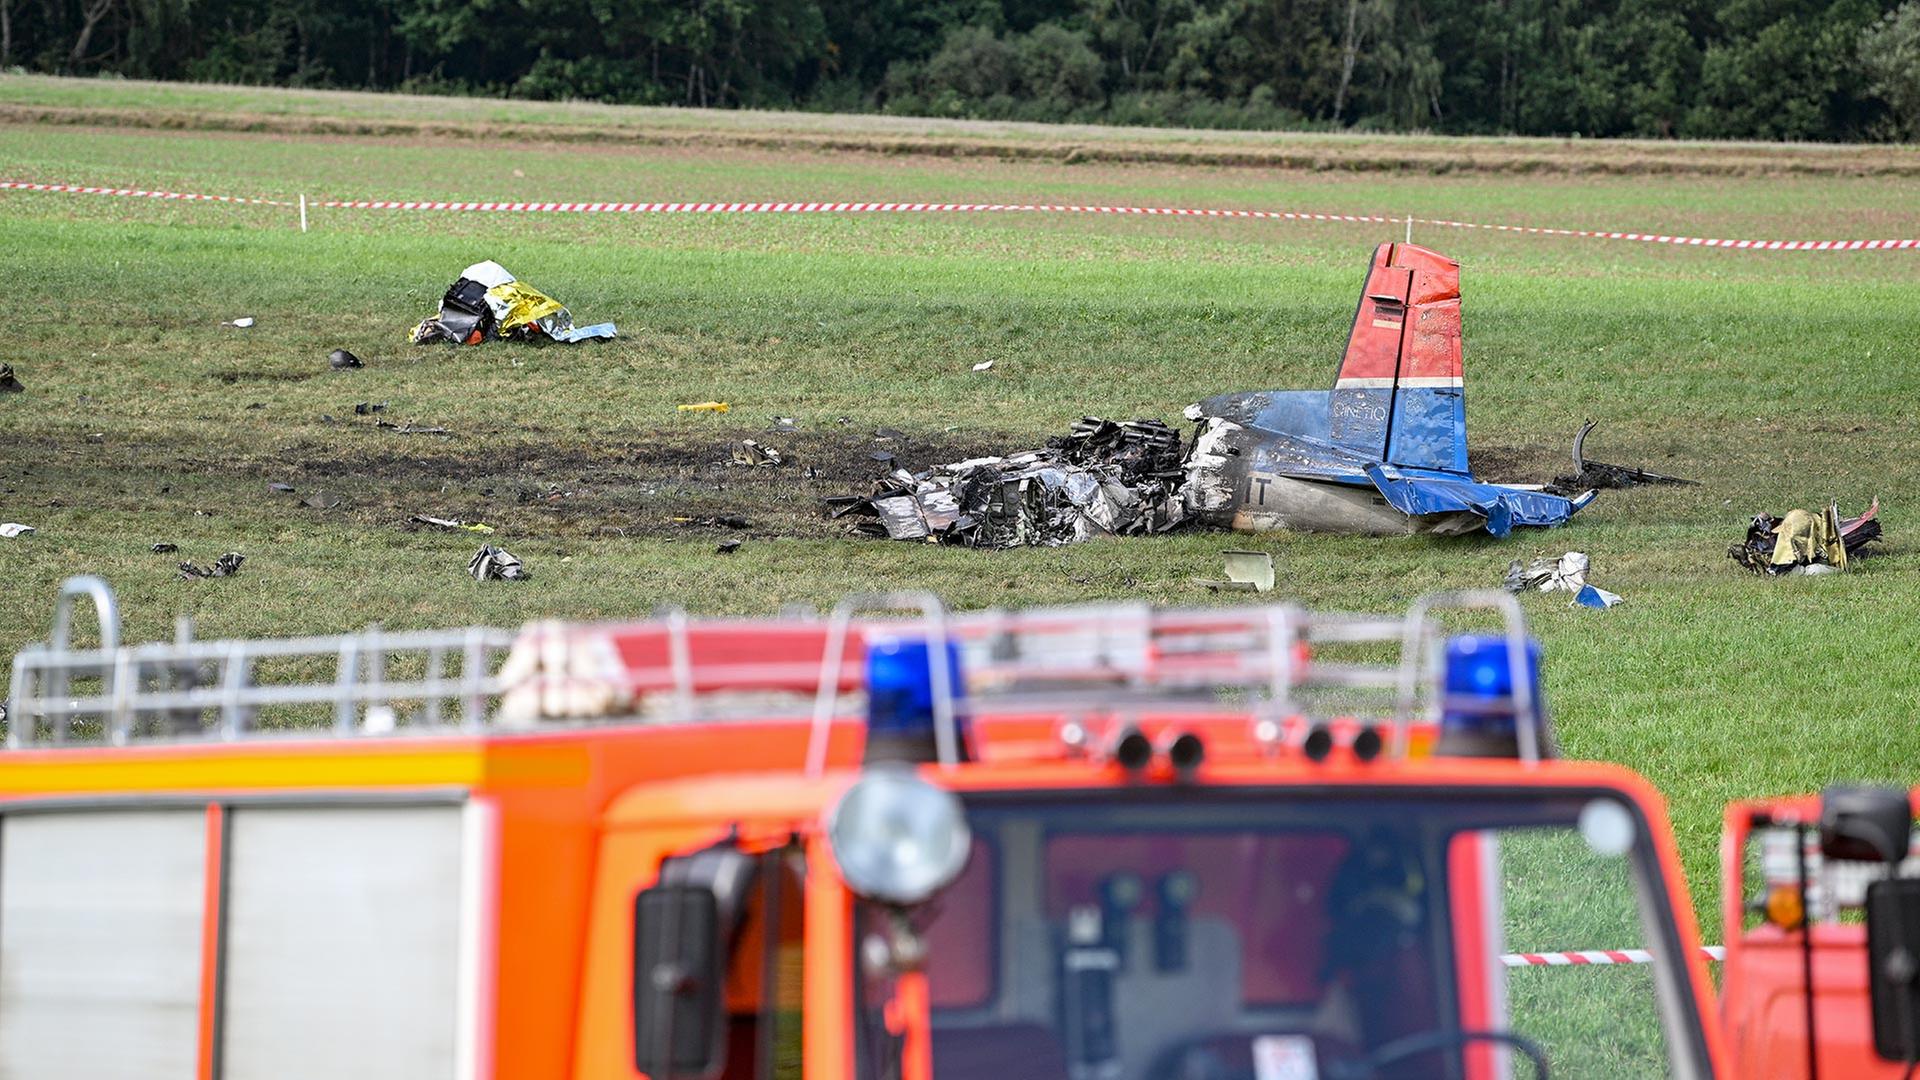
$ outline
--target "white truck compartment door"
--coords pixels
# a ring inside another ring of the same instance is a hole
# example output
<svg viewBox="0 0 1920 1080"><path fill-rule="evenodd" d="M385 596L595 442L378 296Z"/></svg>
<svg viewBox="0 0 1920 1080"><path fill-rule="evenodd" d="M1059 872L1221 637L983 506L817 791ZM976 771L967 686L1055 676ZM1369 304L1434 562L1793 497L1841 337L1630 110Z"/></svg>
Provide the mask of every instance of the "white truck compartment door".
<svg viewBox="0 0 1920 1080"><path fill-rule="evenodd" d="M222 1080L453 1079L456 1074L462 908L462 808L458 806L235 807L230 815L220 1076Z"/></svg>
<svg viewBox="0 0 1920 1080"><path fill-rule="evenodd" d="M207 815L203 809L151 809L132 811L64 810L0 815L0 1078L7 1080L118 1080L196 1076L206 868Z"/></svg>

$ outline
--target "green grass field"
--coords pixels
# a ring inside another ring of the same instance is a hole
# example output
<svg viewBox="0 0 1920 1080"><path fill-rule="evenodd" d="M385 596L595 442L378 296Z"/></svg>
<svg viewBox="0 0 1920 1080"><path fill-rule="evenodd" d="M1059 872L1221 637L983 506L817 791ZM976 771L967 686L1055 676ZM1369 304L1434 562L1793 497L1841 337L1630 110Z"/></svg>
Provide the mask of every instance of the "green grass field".
<svg viewBox="0 0 1920 1080"><path fill-rule="evenodd" d="M1224 390L1328 384L1367 253L1400 226L1042 216L666 217L316 211L305 235L290 210L0 191L0 272L11 286L1 351L29 391L0 397L0 519L36 525L37 536L0 542L0 656L44 635L55 587L70 573L102 572L120 592L132 640L160 638L188 611L204 637L632 616L673 601L699 612L760 613L867 589L927 587L963 608L1135 598L1178 604L1222 603L1192 580L1218 574L1221 549L1254 546L1274 553L1282 597L1319 608L1395 611L1428 590L1497 585L1508 560L1578 548L1626 605L1594 613L1539 595L1525 601L1547 653L1547 691L1567 754L1630 763L1667 793L1699 910L1711 918L1720 805L1734 797L1812 789L1837 779L1914 780L1920 757L1920 591L1916 334L1920 253L1743 253L1421 228L1414 238L1462 260L1473 453L1501 479L1538 482L1554 475L1582 418L1600 419L1590 455L1700 478L1700 487L1608 491L1569 528L1491 541L1188 533L1051 550L976 553L850 538L818 514L817 498L866 488L876 426L907 432L911 465L1032 445L1084 413L1176 419L1187 402ZM718 145L196 129L178 116L273 112L361 118L386 106L349 95L203 92L0 77L0 106L62 106L59 124L0 120L0 177L282 198L667 199L929 199L1256 207L1741 237L1860 238L1920 236L1920 181L1902 174L1598 175L1574 166L1524 175L1250 168ZM577 347L413 348L405 336L464 265L490 257L567 303L581 322L616 320L620 339ZM1837 501L1850 513L1880 495L1889 543L1854 573L1820 580L1758 581L1724 557L1752 514ZM476 584L461 572L475 540L408 526L414 512L485 520L534 573L528 582ZM760 437L789 453L790 468L750 474L724 464L741 437ZM716 529L678 520L718 514L755 522L736 555L715 555ZM173 564L245 553L238 578L182 582ZM447 427L450 438L396 434L352 413L358 402L387 402L384 419ZM640 111L579 109L553 123L627 125ZM366 358L366 371L329 372L335 346ZM726 399L727 415L681 415L675 404ZM168 129L121 122L140 108L169 111ZM1798 150L1745 146L1745 156L1790 162ZM798 435L762 435L773 416L796 417ZM1187 134L1193 144L1247 145L1253 137ZM753 116L728 115L715 128L752 131ZM328 511L301 502L319 491L341 500ZM119 118L86 123L92 101Z"/></svg>

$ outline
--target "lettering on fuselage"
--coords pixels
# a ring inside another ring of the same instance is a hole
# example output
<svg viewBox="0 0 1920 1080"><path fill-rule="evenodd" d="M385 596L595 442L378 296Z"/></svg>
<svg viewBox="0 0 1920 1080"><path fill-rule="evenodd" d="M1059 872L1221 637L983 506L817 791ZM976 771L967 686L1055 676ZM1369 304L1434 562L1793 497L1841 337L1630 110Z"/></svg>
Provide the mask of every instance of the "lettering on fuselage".
<svg viewBox="0 0 1920 1080"><path fill-rule="evenodd" d="M1266 506L1268 487L1278 480L1277 476L1257 474L1248 474L1242 485L1239 502L1243 505Z"/></svg>
<svg viewBox="0 0 1920 1080"><path fill-rule="evenodd" d="M1378 422L1385 422L1388 412L1384 405L1336 400L1331 404L1331 413L1336 419Z"/></svg>

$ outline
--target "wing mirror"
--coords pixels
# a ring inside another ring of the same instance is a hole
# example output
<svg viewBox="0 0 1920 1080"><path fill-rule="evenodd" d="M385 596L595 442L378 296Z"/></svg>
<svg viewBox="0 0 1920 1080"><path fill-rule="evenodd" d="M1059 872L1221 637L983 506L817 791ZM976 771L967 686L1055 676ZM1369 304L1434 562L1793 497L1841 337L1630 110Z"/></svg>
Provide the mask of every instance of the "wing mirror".
<svg viewBox="0 0 1920 1080"><path fill-rule="evenodd" d="M1870 884L1866 897L1871 1009L1875 1050L1883 1059L1910 1062L1920 1058L1920 879L1889 879Z"/></svg>
<svg viewBox="0 0 1920 1080"><path fill-rule="evenodd" d="M1874 1048L1883 1059L1911 1062L1920 1058L1920 879L1900 879L1897 874L1911 847L1912 816L1909 795L1903 790L1871 787L1834 787L1823 793L1820 818L1820 848L1824 858L1887 864L1890 877L1868 885L1865 899Z"/></svg>
<svg viewBox="0 0 1920 1080"><path fill-rule="evenodd" d="M694 885L661 885L639 892L635 903L634 1022L636 1068L654 1080L678 1080L708 1077L720 1067L724 1024L722 997L725 967L718 901L711 889Z"/></svg>
<svg viewBox="0 0 1920 1080"><path fill-rule="evenodd" d="M1908 854L1912 821L1909 797L1905 791L1888 788L1835 786L1827 789L1822 796L1819 828L1820 848L1823 856L1830 859L1885 863L1897 866Z"/></svg>
<svg viewBox="0 0 1920 1080"><path fill-rule="evenodd" d="M715 846L662 862L658 883L636 895L634 914L633 1023L635 1067L653 1080L713 1080L724 1070L727 1033L725 982L729 963L728 946L735 939L758 868L755 860L727 841Z"/></svg>

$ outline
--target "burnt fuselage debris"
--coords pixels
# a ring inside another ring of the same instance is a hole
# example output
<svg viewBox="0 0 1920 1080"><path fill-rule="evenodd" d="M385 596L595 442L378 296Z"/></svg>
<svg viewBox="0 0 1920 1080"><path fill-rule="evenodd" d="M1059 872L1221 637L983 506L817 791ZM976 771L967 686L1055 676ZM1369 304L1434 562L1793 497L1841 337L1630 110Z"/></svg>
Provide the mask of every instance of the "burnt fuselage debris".
<svg viewBox="0 0 1920 1080"><path fill-rule="evenodd" d="M0 364L0 393L17 393L25 391L25 387L18 379L11 365L7 364Z"/></svg>
<svg viewBox="0 0 1920 1080"><path fill-rule="evenodd" d="M1728 548L1728 557L1755 573L1768 575L1833 573L1847 568L1853 559L1863 554L1866 545L1882 538L1882 528L1877 518L1880 507L1877 497L1859 517L1842 519L1835 503L1818 513L1799 508L1778 517L1763 512L1753 517L1743 541Z"/></svg>
<svg viewBox="0 0 1920 1080"><path fill-rule="evenodd" d="M1118 422L1088 416L1043 448L1002 456L976 458L915 472L900 467L891 470L870 495L827 500L832 517L854 517L857 530L876 536L979 547L1059 546L1100 536L1167 532L1186 520L1180 493L1183 475L1180 433L1154 419Z"/></svg>
<svg viewBox="0 0 1920 1080"><path fill-rule="evenodd" d="M1566 494L1587 490L1631 487L1645 484L1662 485L1697 485L1698 481L1654 472L1641 467L1618 465L1588 460L1584 453L1585 440L1598 422L1588 418L1574 438L1571 456L1574 469L1572 473L1555 478L1544 490Z"/></svg>

